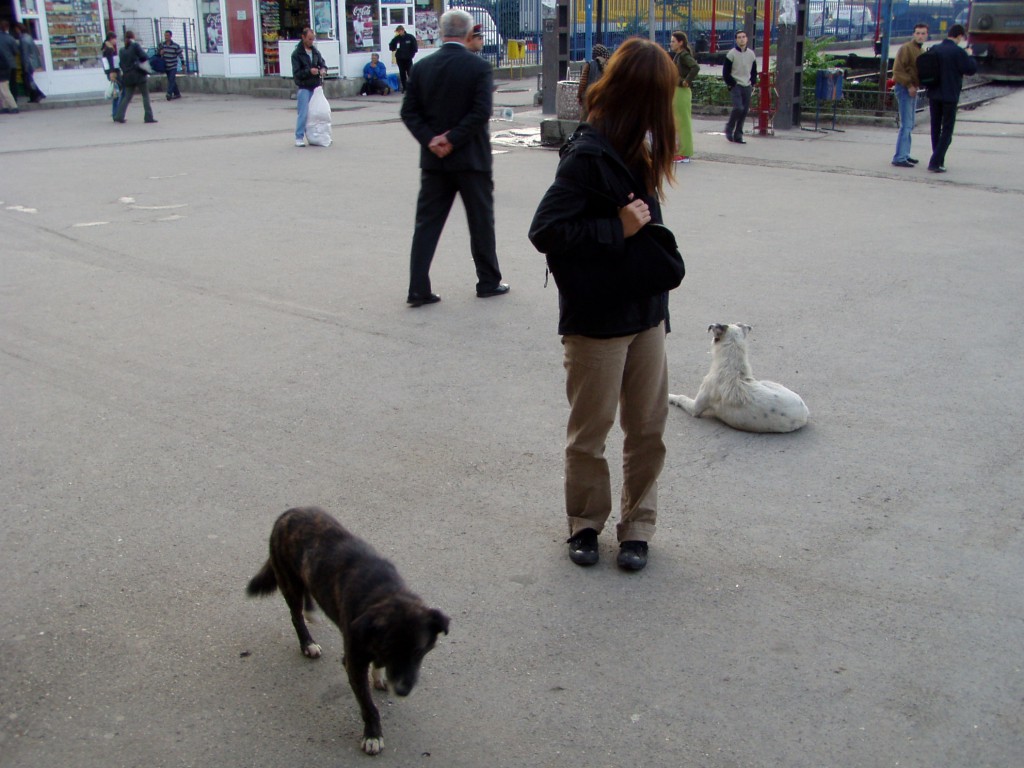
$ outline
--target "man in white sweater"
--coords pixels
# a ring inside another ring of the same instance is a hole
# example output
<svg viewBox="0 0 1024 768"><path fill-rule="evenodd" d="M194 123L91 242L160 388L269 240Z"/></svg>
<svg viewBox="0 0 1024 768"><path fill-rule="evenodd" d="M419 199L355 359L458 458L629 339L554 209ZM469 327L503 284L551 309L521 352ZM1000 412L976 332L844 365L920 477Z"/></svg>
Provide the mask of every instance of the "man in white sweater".
<svg viewBox="0 0 1024 768"><path fill-rule="evenodd" d="M731 142L745 144L743 137L744 122L749 111L752 89L757 77L756 53L747 48L748 36L742 29L735 34L735 47L727 53L723 69L723 77L731 95L733 107L725 131L726 138Z"/></svg>

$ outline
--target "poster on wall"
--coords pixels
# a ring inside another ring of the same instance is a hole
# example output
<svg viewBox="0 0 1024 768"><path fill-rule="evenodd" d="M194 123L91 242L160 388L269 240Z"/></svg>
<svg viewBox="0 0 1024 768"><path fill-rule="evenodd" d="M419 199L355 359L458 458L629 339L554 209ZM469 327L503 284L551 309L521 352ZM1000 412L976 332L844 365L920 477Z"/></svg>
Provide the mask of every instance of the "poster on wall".
<svg viewBox="0 0 1024 768"><path fill-rule="evenodd" d="M379 12L378 1L367 2L358 0L346 0L346 16L348 31L348 51L367 49L377 50L380 46L379 37Z"/></svg>
<svg viewBox="0 0 1024 768"><path fill-rule="evenodd" d="M206 53L219 53L223 52L223 40L221 14L219 13L208 13L204 15L204 20L206 32Z"/></svg>
<svg viewBox="0 0 1024 768"><path fill-rule="evenodd" d="M416 23L415 34L417 38L419 47L424 48L429 48L436 47L440 36L439 29L439 18L437 12L433 10L417 10L415 19Z"/></svg>

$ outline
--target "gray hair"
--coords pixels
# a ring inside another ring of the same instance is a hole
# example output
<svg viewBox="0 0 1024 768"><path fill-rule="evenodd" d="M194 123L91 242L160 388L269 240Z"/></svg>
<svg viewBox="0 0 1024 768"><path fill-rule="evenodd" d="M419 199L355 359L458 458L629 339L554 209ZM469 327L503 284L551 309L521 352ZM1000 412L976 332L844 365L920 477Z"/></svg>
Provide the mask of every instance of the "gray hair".
<svg viewBox="0 0 1024 768"><path fill-rule="evenodd" d="M464 39L468 37L470 30L475 23L471 15L465 11L460 9L452 9L442 15L439 22L440 33L443 38L451 38Z"/></svg>

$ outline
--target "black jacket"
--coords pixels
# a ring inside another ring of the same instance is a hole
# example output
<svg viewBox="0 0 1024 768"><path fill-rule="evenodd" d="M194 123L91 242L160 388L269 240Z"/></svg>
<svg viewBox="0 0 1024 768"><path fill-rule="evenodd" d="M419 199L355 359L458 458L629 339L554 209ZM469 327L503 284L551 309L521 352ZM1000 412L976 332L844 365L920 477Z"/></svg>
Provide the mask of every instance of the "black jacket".
<svg viewBox="0 0 1024 768"><path fill-rule="evenodd" d="M300 41L291 55L291 62L294 82L300 89L313 90L322 84L322 78L326 63L322 56L315 46L307 53L304 44ZM311 68L318 68L320 74L311 74Z"/></svg>
<svg viewBox="0 0 1024 768"><path fill-rule="evenodd" d="M491 172L493 163L488 127L492 112L493 78L491 65L484 59L470 52L465 46L454 43L445 43L440 50L416 63L412 68L400 114L405 125L421 145L420 169L437 171L468 171ZM446 133L455 150L445 158L438 158L427 148L432 137Z"/></svg>
<svg viewBox="0 0 1024 768"><path fill-rule="evenodd" d="M148 73L139 66L143 62L149 62L145 51L137 41L133 41L121 49L119 56L122 79L125 85L132 86L142 84L148 77Z"/></svg>
<svg viewBox="0 0 1024 768"><path fill-rule="evenodd" d="M965 51L959 47L953 39L947 38L928 50L939 58L939 85L929 87L927 94L929 99L952 103L958 103L962 87L963 76L977 73L977 63Z"/></svg>
<svg viewBox="0 0 1024 768"><path fill-rule="evenodd" d="M529 239L539 251L551 257L582 260L600 269L599 256L616 256L625 253L626 243L617 209L627 204L630 192L648 202L653 223L662 224L661 208L656 196L645 191L636 180L639 175L631 172L605 138L588 124L583 122L560 152L561 158L554 182L540 202L529 231ZM589 305L569 299L559 291L559 335L574 334L602 338L630 335L652 328L664 320L668 331L668 293L643 299L623 298L598 305Z"/></svg>
<svg viewBox="0 0 1024 768"><path fill-rule="evenodd" d="M416 37L406 32L402 35L393 37L389 44L389 49L394 52L396 61L412 61L418 50L418 45Z"/></svg>

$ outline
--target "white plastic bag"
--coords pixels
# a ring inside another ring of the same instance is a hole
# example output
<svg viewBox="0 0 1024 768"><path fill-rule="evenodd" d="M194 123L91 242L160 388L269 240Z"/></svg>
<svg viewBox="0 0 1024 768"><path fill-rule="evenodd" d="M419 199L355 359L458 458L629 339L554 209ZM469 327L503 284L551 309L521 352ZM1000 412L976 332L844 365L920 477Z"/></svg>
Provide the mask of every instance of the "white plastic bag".
<svg viewBox="0 0 1024 768"><path fill-rule="evenodd" d="M108 81L104 96L105 100L110 100L118 98L119 94L119 89L116 82L108 80Z"/></svg>
<svg viewBox="0 0 1024 768"><path fill-rule="evenodd" d="M305 134L308 144L326 147L330 146L332 142L331 123L331 109L321 86L316 88L309 103Z"/></svg>

